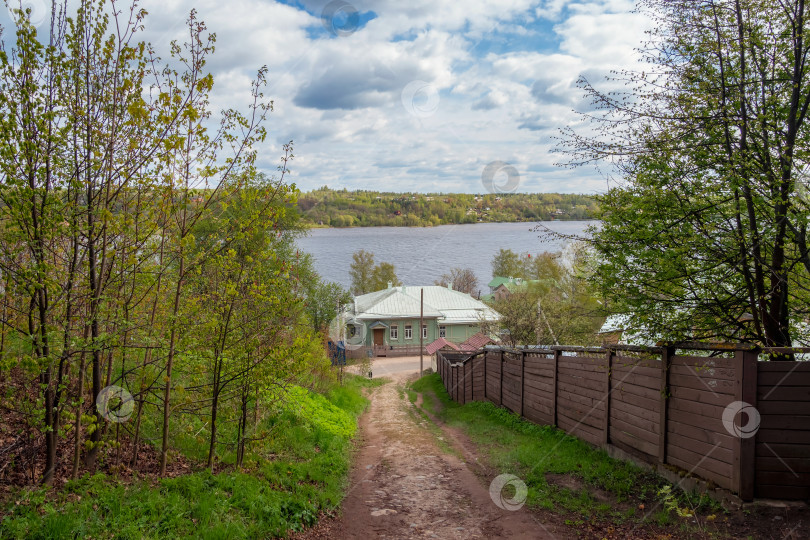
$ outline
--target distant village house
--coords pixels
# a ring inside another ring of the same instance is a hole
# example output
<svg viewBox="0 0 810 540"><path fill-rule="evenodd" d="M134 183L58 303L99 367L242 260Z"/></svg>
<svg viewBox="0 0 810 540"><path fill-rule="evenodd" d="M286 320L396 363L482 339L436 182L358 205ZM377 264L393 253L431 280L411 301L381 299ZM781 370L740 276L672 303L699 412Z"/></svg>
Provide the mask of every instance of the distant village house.
<svg viewBox="0 0 810 540"><path fill-rule="evenodd" d="M455 344L463 343L480 332L482 324L498 323L500 315L489 306L465 293L441 286L390 286L386 289L355 297L354 302L345 309L347 341L353 344L355 353L377 356L395 356L419 354L420 332L423 345L427 345L441 338ZM423 325L420 330L420 291L424 291Z"/></svg>

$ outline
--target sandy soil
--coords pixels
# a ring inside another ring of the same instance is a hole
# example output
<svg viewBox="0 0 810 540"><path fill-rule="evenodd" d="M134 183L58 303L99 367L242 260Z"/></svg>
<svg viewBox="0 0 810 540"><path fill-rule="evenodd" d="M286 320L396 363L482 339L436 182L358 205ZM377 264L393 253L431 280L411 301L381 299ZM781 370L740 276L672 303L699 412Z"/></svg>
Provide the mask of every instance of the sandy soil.
<svg viewBox="0 0 810 540"><path fill-rule="evenodd" d="M456 447L455 436L442 431L425 418L407 398L402 390L408 378L415 375L400 372L387 376L393 381L374 390L369 409L361 421L362 446L357 456L349 493L343 503L342 517L324 522L296 538L431 538L454 539L481 538L555 538L550 525L540 523L527 510L509 511L500 509L490 498L487 479L479 479L463 457L467 449L459 448L451 453L447 449Z"/></svg>

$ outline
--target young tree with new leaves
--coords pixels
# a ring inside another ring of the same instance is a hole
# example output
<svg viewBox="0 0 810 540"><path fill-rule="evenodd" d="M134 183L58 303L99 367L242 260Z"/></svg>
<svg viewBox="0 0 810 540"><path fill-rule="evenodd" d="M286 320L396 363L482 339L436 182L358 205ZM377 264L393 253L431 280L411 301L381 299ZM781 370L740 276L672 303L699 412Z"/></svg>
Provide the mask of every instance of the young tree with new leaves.
<svg viewBox="0 0 810 540"><path fill-rule="evenodd" d="M265 137L263 124L273 105L262 96L266 70L259 70L245 114L230 108L216 118L208 103L214 80L205 67L216 39L191 12L186 45L172 44L171 60L164 65L149 45L137 39L147 14L134 3L124 8L113 0L82 0L76 4L54 2L49 30L40 35L29 20L30 12L15 12L16 41L0 52L0 274L2 289L0 312L0 382L4 395L0 428L13 416L20 434L13 447L21 457L10 467L52 484L62 458L72 458L71 476L122 463L122 442L131 441L133 467L148 438L159 448L159 474L165 474L172 442L172 422L186 412L210 411L211 426L219 425L220 413L239 423L240 462L250 438L246 410L287 385L321 369L326 360L303 312L305 287L296 276L299 263L285 229L296 189L285 184L286 164L293 157L291 144L285 146L278 177L261 183L254 164ZM112 423L105 391L112 384L134 394L133 422ZM209 428L212 461L218 441L217 427Z"/></svg>

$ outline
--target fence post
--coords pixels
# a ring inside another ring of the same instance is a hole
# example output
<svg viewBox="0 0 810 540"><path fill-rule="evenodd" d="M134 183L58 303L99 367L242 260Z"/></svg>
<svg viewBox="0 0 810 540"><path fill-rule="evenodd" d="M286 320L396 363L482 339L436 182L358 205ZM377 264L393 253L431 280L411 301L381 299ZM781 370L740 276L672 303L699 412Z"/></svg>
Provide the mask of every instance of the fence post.
<svg viewBox="0 0 810 540"><path fill-rule="evenodd" d="M478 360L478 354L469 359L472 366L473 374L472 379L470 382L470 401L475 401L475 361Z"/></svg>
<svg viewBox="0 0 810 540"><path fill-rule="evenodd" d="M735 401L743 402L747 405L739 414L740 425L745 426L751 422L750 411L755 411L757 404L757 365L759 350L735 350L736 373L735 390ZM734 468L732 474L732 482L742 500L747 501L753 500L755 488L755 455L756 429L751 433L742 433L734 439Z"/></svg>
<svg viewBox="0 0 810 540"><path fill-rule="evenodd" d="M604 402L605 409L604 413L603 436L602 441L603 445L608 445L610 441L610 429L611 379L612 365L614 352L612 349L608 349L606 361L606 390Z"/></svg>
<svg viewBox="0 0 810 540"><path fill-rule="evenodd" d="M441 352L437 352L437 363L445 389L447 388L446 373L444 363L444 358Z"/></svg>
<svg viewBox="0 0 810 540"><path fill-rule="evenodd" d="M458 404L459 400L459 393L458 389L459 385L459 380L458 367L459 366L455 365L452 367L454 374L454 388L455 400Z"/></svg>
<svg viewBox="0 0 810 540"><path fill-rule="evenodd" d="M467 362L463 362L462 366L463 368L463 399L462 404L466 404L467 400L466 390L468 382L467 373Z"/></svg>
<svg viewBox="0 0 810 540"><path fill-rule="evenodd" d="M558 426L557 413L558 375L558 367L560 354L560 350L555 350L553 360L553 368L552 391L552 425L556 427Z"/></svg>
<svg viewBox="0 0 810 540"><path fill-rule="evenodd" d="M668 402L670 362L675 351L673 347L665 347L662 353L661 360L661 375L660 406L659 433L659 463L665 464L667 460L667 453L666 449L667 443L668 419L668 413L667 408Z"/></svg>
<svg viewBox="0 0 810 540"><path fill-rule="evenodd" d="M489 351L488 353L485 348L484 353L484 400L490 400L487 396L487 356L489 356Z"/></svg>
<svg viewBox="0 0 810 540"><path fill-rule="evenodd" d="M499 406L502 406L503 390L504 368L504 360L505 354L503 350L501 350L500 372L499 375L500 381L499 402Z"/></svg>
<svg viewBox="0 0 810 540"><path fill-rule="evenodd" d="M525 378L525 362L526 352L524 349L521 353L521 380L520 401L520 416L523 417L524 415L524 408Z"/></svg>

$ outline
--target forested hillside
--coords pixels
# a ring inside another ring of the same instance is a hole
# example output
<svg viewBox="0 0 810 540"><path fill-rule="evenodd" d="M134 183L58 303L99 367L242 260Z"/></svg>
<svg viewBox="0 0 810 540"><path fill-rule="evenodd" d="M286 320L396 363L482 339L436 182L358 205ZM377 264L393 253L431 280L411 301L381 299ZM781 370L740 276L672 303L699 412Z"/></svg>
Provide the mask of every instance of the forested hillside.
<svg viewBox="0 0 810 540"><path fill-rule="evenodd" d="M450 194L434 193L430 194L335 190L324 187L301 195L297 204L306 221L317 226L341 227L364 226L428 226L484 222L511 222L553 220L575 220L592 219L597 208L597 202L590 196L578 194L524 194L520 193L475 195L454 193Z"/></svg>

